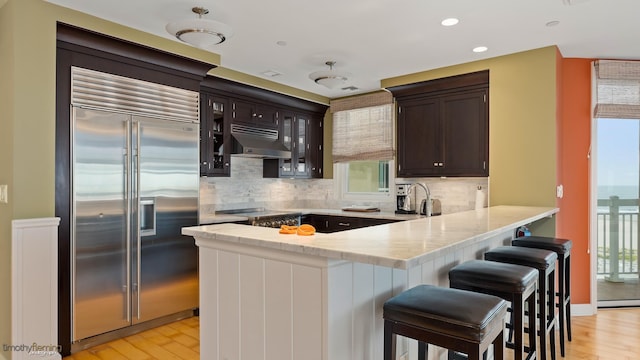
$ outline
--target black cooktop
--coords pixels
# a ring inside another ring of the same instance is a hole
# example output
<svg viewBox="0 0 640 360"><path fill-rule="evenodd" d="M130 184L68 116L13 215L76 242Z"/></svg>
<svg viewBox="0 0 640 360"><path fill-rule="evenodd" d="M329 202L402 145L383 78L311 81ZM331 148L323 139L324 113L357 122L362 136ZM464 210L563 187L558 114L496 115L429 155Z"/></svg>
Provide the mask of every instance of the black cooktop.
<svg viewBox="0 0 640 360"><path fill-rule="evenodd" d="M224 210L216 211L216 213L221 214L226 214L242 216L246 216L250 220L257 220L270 217L298 216L302 214L299 212L283 210L271 210L263 208L247 208L243 209L238 209Z"/></svg>

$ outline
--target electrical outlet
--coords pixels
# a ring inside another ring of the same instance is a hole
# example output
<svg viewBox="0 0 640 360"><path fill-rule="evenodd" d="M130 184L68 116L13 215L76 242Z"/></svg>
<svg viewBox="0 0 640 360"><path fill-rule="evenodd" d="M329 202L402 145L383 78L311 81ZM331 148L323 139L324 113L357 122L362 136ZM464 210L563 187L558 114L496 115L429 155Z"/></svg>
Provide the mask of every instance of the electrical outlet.
<svg viewBox="0 0 640 360"><path fill-rule="evenodd" d="M558 185L556 189L556 194L557 198L563 198L563 185Z"/></svg>
<svg viewBox="0 0 640 360"><path fill-rule="evenodd" d="M0 185L0 203L8 203L8 185L4 184Z"/></svg>

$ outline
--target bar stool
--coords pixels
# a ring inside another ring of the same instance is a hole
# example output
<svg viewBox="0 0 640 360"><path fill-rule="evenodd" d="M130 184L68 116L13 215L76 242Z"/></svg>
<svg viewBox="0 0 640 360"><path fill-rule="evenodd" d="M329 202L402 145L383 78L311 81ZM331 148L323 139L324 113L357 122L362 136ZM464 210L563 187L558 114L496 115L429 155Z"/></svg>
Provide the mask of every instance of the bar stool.
<svg viewBox="0 0 640 360"><path fill-rule="evenodd" d="M403 292L385 302L383 306L384 330L384 360L393 360L396 353L396 334L419 340L418 360L425 360L428 353L428 343L467 354L469 360L479 360L492 343L494 347L494 359L503 359L504 351L504 324L507 307L506 301L497 297L478 293L429 285L420 285Z"/></svg>
<svg viewBox="0 0 640 360"><path fill-rule="evenodd" d="M515 246L544 249L556 252L558 256L558 291L555 295L558 297L557 306L559 308L560 342L561 356L565 357L565 344L564 327L566 322L567 335L568 341L571 341L571 331L570 286L571 272L570 259L572 244L572 240L559 238L534 236L524 236L512 240L512 245Z"/></svg>
<svg viewBox="0 0 640 360"><path fill-rule="evenodd" d="M536 359L536 337L535 324L536 304L535 300L536 296L538 271L534 268L519 265L479 260L471 260L453 267L449 272L450 287L478 292L496 296L511 302L511 310L514 323L513 327L515 331L514 342L506 342L506 347L514 349L514 360L523 360L523 353L527 354L526 359ZM524 311L525 303L528 304L529 324L529 346L524 346Z"/></svg>
<svg viewBox="0 0 640 360"><path fill-rule="evenodd" d="M485 260L527 266L538 269L538 290L539 298L538 302L539 328L538 334L540 341L539 353L542 360L546 360L547 356L546 345L548 335L550 344L551 358L556 360L555 333L556 315L555 308L555 266L557 259L557 254L552 251L541 249L507 246L501 246L488 251L484 254Z"/></svg>

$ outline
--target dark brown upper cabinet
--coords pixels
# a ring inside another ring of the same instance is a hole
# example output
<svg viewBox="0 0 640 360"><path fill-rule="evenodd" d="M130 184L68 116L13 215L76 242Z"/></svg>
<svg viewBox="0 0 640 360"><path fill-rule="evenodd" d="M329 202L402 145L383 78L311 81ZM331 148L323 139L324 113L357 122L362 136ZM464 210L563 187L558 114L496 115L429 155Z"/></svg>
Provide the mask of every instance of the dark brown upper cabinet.
<svg viewBox="0 0 640 360"><path fill-rule="evenodd" d="M322 122L328 106L216 77L208 76L201 84L201 176L229 176L232 163L233 139L231 135L231 123L240 123L261 128L278 129L278 140L292 151L292 159L263 159L263 177L322 178L323 146L323 135Z"/></svg>
<svg viewBox="0 0 640 360"><path fill-rule="evenodd" d="M397 131L398 160L397 177L429 177L434 176L485 177L489 175L489 152L488 71L480 72L390 88L397 100Z"/></svg>
<svg viewBox="0 0 640 360"><path fill-rule="evenodd" d="M252 125L271 127L277 127L279 123L279 110L275 106L234 99L232 99L231 105L232 121L235 122L246 123Z"/></svg>

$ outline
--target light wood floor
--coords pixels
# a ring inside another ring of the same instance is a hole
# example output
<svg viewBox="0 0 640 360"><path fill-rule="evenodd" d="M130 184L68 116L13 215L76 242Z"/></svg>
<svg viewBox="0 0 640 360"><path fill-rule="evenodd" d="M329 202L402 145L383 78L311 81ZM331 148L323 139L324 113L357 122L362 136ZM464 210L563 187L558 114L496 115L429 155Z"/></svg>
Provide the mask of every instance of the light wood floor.
<svg viewBox="0 0 640 360"><path fill-rule="evenodd" d="M570 360L635 360L640 359L640 308L622 308L618 309L599 309L596 316L578 316L572 318L572 342L565 341L566 349L565 359ZM557 360L563 359L560 355L559 338L557 338L556 345ZM512 350L507 350L505 358L510 360L514 359Z"/></svg>
<svg viewBox="0 0 640 360"><path fill-rule="evenodd" d="M627 309L601 309L596 316L582 317L572 317L572 342L566 342L566 360L636 360L640 358L640 308L631 308ZM64 358L63 360L119 360L180 359L195 360L199 359L199 325L198 318L194 317L91 348ZM505 352L508 360L513 359L513 353L510 349ZM560 355L559 342L557 340L557 360L563 359Z"/></svg>
<svg viewBox="0 0 640 360"><path fill-rule="evenodd" d="M62 359L65 360L146 360L155 359L162 360L166 359L187 360L199 360L199 317L193 317L173 323L110 342L76 353Z"/></svg>

